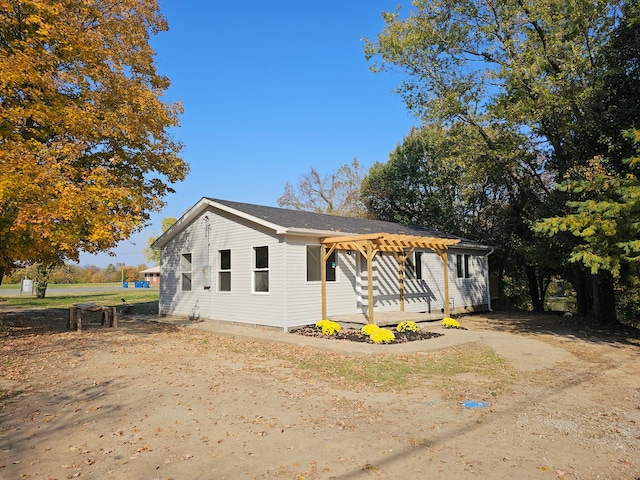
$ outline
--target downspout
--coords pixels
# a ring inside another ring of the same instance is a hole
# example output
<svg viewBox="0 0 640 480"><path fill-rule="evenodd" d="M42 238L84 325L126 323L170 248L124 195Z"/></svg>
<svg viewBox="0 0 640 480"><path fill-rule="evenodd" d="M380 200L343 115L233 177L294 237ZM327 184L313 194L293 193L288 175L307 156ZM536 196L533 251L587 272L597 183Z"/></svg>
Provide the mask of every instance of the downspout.
<svg viewBox="0 0 640 480"><path fill-rule="evenodd" d="M486 277L486 286L488 311L493 313L491 302L490 276L489 271L488 258L494 251L493 247L485 256L486 260L486 267L487 265L485 277Z"/></svg>

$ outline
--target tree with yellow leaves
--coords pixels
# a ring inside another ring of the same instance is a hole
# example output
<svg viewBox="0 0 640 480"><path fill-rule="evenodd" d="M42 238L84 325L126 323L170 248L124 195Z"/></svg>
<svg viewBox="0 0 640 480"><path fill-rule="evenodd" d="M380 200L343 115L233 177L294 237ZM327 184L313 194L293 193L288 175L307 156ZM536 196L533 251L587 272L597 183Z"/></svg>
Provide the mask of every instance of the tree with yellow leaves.
<svg viewBox="0 0 640 480"><path fill-rule="evenodd" d="M185 178L189 167L179 156L181 145L170 137L169 128L178 126L181 104L164 102L162 97L170 82L158 73L154 61L155 53L149 44L150 36L169 29L156 0L0 0L0 274L18 264L32 263L55 264L67 259L77 260L81 251L93 253L107 250L143 227L152 211L159 211L163 205L163 197L172 190L170 185Z"/></svg>

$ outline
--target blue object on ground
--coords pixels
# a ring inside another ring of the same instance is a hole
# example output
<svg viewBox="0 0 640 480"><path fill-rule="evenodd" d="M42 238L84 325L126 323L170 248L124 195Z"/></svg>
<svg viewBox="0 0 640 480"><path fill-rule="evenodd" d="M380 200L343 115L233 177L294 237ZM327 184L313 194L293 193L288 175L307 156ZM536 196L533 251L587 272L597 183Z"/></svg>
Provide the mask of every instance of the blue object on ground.
<svg viewBox="0 0 640 480"><path fill-rule="evenodd" d="M127 281L123 281L123 288L128 288L128 283Z"/></svg>
<svg viewBox="0 0 640 480"><path fill-rule="evenodd" d="M487 403L482 401L466 401L462 402L465 407L472 408L482 408L487 407Z"/></svg>

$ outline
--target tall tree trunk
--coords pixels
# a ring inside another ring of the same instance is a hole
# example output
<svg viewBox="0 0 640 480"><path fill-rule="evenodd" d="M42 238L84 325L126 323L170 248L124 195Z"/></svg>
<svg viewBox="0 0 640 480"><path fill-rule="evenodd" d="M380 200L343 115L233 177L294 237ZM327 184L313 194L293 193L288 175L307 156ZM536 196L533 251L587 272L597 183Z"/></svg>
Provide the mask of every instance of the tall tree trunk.
<svg viewBox="0 0 640 480"><path fill-rule="evenodd" d="M45 297L48 284L48 280L40 280L36 285L36 298L40 299L44 299Z"/></svg>
<svg viewBox="0 0 640 480"><path fill-rule="evenodd" d="M44 264L40 263L37 266L35 282L36 286L36 298L42 299L45 298L47 288L50 275L56 265L55 263Z"/></svg>
<svg viewBox="0 0 640 480"><path fill-rule="evenodd" d="M581 267L573 268L573 279L572 283L576 294L576 315L580 317L586 317L591 310L592 304L592 287L590 279L586 272Z"/></svg>
<svg viewBox="0 0 640 480"><path fill-rule="evenodd" d="M531 265L526 265L524 268L527 279L530 297L532 303L533 311L536 312L544 312L544 299L540 290L540 283L538 282L538 278L535 266Z"/></svg>
<svg viewBox="0 0 640 480"><path fill-rule="evenodd" d="M609 325L617 323L614 286L614 280L611 273L604 270L593 276L593 303L590 318L598 324Z"/></svg>

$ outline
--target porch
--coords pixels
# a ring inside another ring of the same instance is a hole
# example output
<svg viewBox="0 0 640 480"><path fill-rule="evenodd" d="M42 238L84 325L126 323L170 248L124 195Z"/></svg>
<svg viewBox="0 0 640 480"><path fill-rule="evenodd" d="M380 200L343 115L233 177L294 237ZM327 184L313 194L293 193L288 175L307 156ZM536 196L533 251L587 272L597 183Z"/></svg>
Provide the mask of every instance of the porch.
<svg viewBox="0 0 640 480"><path fill-rule="evenodd" d="M322 298L322 318L328 318L327 311L326 263L332 253L336 250L359 251L366 260L367 264L367 274L368 312L361 314L349 315L349 320L335 320L340 322L361 324L394 325L404 320L423 321L435 320L450 316L451 310L449 303L445 301L444 314L412 314L405 311L405 263L416 249L427 249L435 251L443 263L443 299L449 299L449 280L447 251L449 247L460 242L460 239L382 233L341 236L322 238L322 244L325 250L322 256L321 280ZM376 255L385 252L392 253L397 261L398 267L399 312L374 312L373 260ZM414 320L410 315L421 315L419 320Z"/></svg>
<svg viewBox="0 0 640 480"><path fill-rule="evenodd" d="M427 322L431 322L434 324L439 324L439 321L447 316L443 313L439 313L390 311L384 312L375 312L375 323L379 326L394 326L403 321L412 321L416 323ZM370 323L368 313L364 313L345 315L335 315L326 317L330 320L343 324L365 325Z"/></svg>

